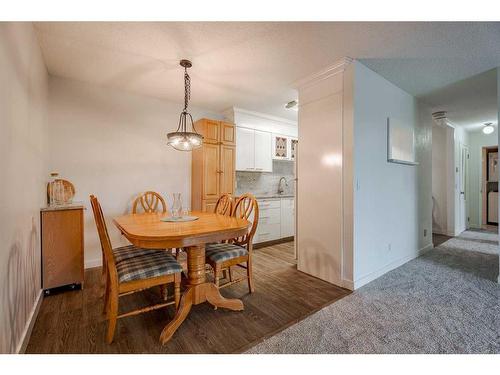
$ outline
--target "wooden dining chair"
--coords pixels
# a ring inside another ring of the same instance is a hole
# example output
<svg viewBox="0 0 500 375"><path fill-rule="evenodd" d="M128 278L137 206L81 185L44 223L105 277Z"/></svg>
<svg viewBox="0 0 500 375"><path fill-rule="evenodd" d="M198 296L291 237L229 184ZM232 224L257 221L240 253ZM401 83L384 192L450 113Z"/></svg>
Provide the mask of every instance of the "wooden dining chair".
<svg viewBox="0 0 500 375"><path fill-rule="evenodd" d="M162 213L167 213L167 207L165 201L162 196L158 193L153 191L146 191L138 196L135 200L133 204L132 211L133 215L137 213L138 205L140 204L145 213L151 213L160 212L158 207L161 203L162 209Z"/></svg>
<svg viewBox="0 0 500 375"><path fill-rule="evenodd" d="M214 211L214 213L224 215L228 215L228 216L232 214L233 202L231 195L226 193L227 194L222 194L219 198L216 204Z"/></svg>
<svg viewBox="0 0 500 375"><path fill-rule="evenodd" d="M235 283L247 280L250 294L254 292L252 268L252 252L253 248L252 244L253 238L257 228L259 217L259 210L256 198L251 194L247 193L239 197L234 206L232 213L233 216L246 219L252 222L251 228L244 236L233 239L226 243L221 243L207 244L206 249L206 263L210 265L214 271L214 282L217 287L226 287ZM237 266L246 269L246 277L242 277L235 280L230 276L230 281L219 286L220 273L224 270L229 270L233 266Z"/></svg>
<svg viewBox="0 0 500 375"><path fill-rule="evenodd" d="M145 213L158 213L156 212L167 213L167 206L165 201L163 197L159 193L152 191L147 191L140 194L134 201L132 208L132 213L134 214L138 213L138 208L142 208ZM179 253L183 250L181 249L167 249L171 254L173 250L175 250L175 256L177 260ZM162 294L166 295L166 289L162 289ZM160 209L160 204L161 206L161 212Z"/></svg>
<svg viewBox="0 0 500 375"><path fill-rule="evenodd" d="M90 199L101 245L103 252L103 262L106 266L106 278L104 300L104 311L107 315L108 321L107 342L111 344L113 340L117 319L134 315L172 305L177 309L179 304L182 267L173 256L164 251L151 250L138 248L133 245L116 248L112 248L106 225L101 207L96 197L91 194ZM174 300L165 302L124 313L119 315L119 297L154 287L168 284L174 282Z"/></svg>

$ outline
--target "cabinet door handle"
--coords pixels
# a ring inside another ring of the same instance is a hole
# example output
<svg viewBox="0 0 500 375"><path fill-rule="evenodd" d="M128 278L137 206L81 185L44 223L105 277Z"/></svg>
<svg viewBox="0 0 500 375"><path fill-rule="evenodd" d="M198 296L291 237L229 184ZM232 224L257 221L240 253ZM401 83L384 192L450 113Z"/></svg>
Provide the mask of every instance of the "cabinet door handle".
<svg viewBox="0 0 500 375"><path fill-rule="evenodd" d="M254 168L257 170L263 170L263 168Z"/></svg>
<svg viewBox="0 0 500 375"><path fill-rule="evenodd" d="M266 233L260 233L259 235L261 236L265 235L269 235L271 233L268 232L264 232Z"/></svg>
<svg viewBox="0 0 500 375"><path fill-rule="evenodd" d="M265 217L261 217L261 219L268 219L271 217L267 216Z"/></svg>

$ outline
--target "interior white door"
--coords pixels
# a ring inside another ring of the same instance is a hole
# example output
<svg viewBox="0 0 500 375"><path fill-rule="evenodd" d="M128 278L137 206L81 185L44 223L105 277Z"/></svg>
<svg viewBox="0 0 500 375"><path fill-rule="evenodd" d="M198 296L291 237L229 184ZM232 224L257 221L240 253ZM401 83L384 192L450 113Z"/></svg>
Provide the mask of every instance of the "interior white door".
<svg viewBox="0 0 500 375"><path fill-rule="evenodd" d="M254 140L255 146L255 170L261 172L272 172L272 137L271 133L262 131L255 130Z"/></svg>
<svg viewBox="0 0 500 375"><path fill-rule="evenodd" d="M255 171L255 131L251 129L236 127L236 170L241 171Z"/></svg>
<svg viewBox="0 0 500 375"><path fill-rule="evenodd" d="M468 196L467 194L468 176L467 174L468 168L469 151L467 145L460 144L460 155L459 178L459 213L460 211L459 222L460 226L459 227L460 233L466 230L468 226L468 221L467 202Z"/></svg>

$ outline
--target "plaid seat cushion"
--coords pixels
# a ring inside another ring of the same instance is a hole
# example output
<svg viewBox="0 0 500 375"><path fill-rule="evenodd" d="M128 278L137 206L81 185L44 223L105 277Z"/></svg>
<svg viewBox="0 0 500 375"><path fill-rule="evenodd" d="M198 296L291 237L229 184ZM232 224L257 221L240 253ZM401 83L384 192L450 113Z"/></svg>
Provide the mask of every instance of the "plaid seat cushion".
<svg viewBox="0 0 500 375"><path fill-rule="evenodd" d="M234 244L226 243L216 243L212 244L208 244L206 247L206 257L212 261L216 263L247 255L248 251L244 248L240 246Z"/></svg>
<svg viewBox="0 0 500 375"><path fill-rule="evenodd" d="M182 267L173 256L164 251L153 251L153 252L143 255L122 260L116 264L119 281L124 282L155 277L182 272Z"/></svg>
<svg viewBox="0 0 500 375"><path fill-rule="evenodd" d="M133 245L130 245L126 246L120 247L113 249L113 253L116 264L124 260L132 258L139 256L151 254L158 251L154 250L146 249L139 248Z"/></svg>

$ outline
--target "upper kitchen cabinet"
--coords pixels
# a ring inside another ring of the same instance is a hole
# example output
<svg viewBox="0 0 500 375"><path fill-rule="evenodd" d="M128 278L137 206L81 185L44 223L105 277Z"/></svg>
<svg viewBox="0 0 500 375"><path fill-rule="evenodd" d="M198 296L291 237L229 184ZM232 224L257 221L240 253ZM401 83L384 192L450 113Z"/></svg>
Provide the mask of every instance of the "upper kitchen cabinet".
<svg viewBox="0 0 500 375"><path fill-rule="evenodd" d="M240 127L236 127L236 142L237 146L236 159L236 171L254 171L255 165L255 132L253 129L249 129Z"/></svg>
<svg viewBox="0 0 500 375"><path fill-rule="evenodd" d="M235 129L233 124L222 121L207 119L203 119L196 121L195 126L196 130L204 137L204 142L207 143L216 144L235 145Z"/></svg>
<svg viewBox="0 0 500 375"><path fill-rule="evenodd" d="M255 170L258 171L272 172L272 157L271 153L272 149L272 136L270 132L259 131L255 130Z"/></svg>
<svg viewBox="0 0 500 375"><path fill-rule="evenodd" d="M236 127L236 170L239 171L266 172L272 172L272 166L271 133L242 127Z"/></svg>
<svg viewBox="0 0 500 375"><path fill-rule="evenodd" d="M284 135L274 134L272 136L273 143L272 141L272 153L273 151L272 157L273 159L284 160L290 160L290 137Z"/></svg>
<svg viewBox="0 0 500 375"><path fill-rule="evenodd" d="M296 158L297 153L298 139L291 138L291 150L290 154L291 160L295 160Z"/></svg>
<svg viewBox="0 0 500 375"><path fill-rule="evenodd" d="M272 158L278 160L295 160L297 145L297 138L285 135L277 134L272 134Z"/></svg>

